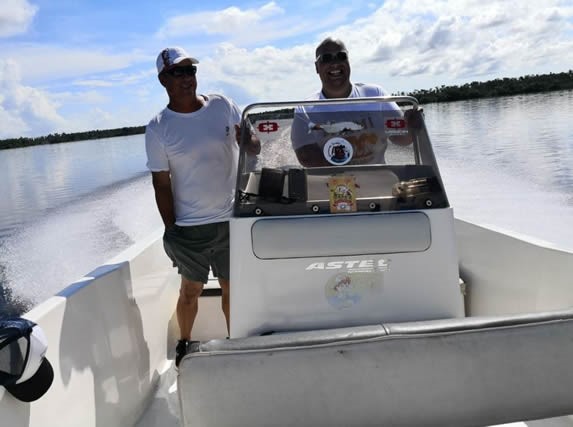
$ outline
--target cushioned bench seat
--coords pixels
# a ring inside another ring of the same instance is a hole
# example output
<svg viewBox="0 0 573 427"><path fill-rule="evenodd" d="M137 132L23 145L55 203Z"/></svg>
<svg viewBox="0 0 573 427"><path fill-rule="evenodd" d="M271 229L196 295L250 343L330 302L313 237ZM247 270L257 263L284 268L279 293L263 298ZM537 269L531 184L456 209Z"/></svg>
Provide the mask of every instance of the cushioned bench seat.
<svg viewBox="0 0 573 427"><path fill-rule="evenodd" d="M573 356L573 310L512 316L453 319L421 322L391 323L359 327L293 333L204 342L182 360L178 382L184 426L290 425L305 426L380 426L435 425L476 426L562 415L573 413L573 371L570 367Z"/></svg>

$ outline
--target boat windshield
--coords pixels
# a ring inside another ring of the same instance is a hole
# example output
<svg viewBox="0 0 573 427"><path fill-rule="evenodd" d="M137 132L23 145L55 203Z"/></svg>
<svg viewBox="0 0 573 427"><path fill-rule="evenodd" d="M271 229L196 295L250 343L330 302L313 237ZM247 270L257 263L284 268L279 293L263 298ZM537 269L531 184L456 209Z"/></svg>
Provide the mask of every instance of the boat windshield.
<svg viewBox="0 0 573 427"><path fill-rule="evenodd" d="M243 127L235 204L235 216L261 216L306 215L444 208L449 206L421 112L415 99L410 97L385 97L339 100L305 101L248 105L243 114Z"/></svg>

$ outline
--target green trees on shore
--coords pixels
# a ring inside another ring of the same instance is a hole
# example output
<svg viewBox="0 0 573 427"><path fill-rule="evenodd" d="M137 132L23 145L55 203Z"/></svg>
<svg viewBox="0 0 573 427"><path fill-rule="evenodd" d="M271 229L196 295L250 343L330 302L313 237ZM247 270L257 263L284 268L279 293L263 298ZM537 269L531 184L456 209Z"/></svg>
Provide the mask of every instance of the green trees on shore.
<svg viewBox="0 0 573 427"><path fill-rule="evenodd" d="M552 73L541 75L529 75L516 78L508 78L498 79L482 82L476 81L459 86L443 86L427 90L416 90L410 93L406 93L402 92L394 95L408 95L417 98L420 104L425 104L439 102L447 102L480 98L488 98L524 94L554 91L569 90L573 89L573 69L567 72L557 73Z"/></svg>
<svg viewBox="0 0 573 427"><path fill-rule="evenodd" d="M73 133L60 133L50 134L46 136L34 137L23 137L0 140L0 149L14 148L37 145L48 144L53 144L65 142L69 142L96 139L141 134L145 132L145 126L138 126L136 127L126 127L114 129L102 130L96 130Z"/></svg>
<svg viewBox="0 0 573 427"><path fill-rule="evenodd" d="M481 82L476 81L459 86L442 86L427 90L416 90L410 93L400 92L393 95L408 95L417 98L420 104L425 104L439 102L447 102L471 99L496 97L554 91L569 90L573 89L573 69L567 72L543 74L544 75L528 75L517 78L504 78ZM44 144L50 144L75 141L141 134L145 133L145 126L138 126L104 130L96 130L74 133L58 133L45 136L29 138L23 137L0 140L0 149L14 148Z"/></svg>

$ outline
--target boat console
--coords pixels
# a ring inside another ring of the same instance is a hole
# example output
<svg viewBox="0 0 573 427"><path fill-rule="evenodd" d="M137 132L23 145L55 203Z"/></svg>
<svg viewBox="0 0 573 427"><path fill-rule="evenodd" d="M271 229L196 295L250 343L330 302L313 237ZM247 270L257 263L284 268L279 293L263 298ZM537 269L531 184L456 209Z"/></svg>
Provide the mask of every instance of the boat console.
<svg viewBox="0 0 573 427"><path fill-rule="evenodd" d="M371 324L383 321L400 321L460 317L464 315L462 295L459 288L453 217L424 124L423 115L414 99L405 97L262 104L255 104L246 108L243 116L244 132L240 159L234 215L231 224L231 337ZM260 142L260 148L252 150L253 138Z"/></svg>

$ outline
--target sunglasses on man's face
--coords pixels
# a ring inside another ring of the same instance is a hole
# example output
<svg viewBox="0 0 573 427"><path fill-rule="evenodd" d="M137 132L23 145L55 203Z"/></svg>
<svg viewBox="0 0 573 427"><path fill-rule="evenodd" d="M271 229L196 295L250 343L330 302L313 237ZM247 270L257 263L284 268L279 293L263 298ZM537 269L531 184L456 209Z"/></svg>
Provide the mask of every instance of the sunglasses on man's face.
<svg viewBox="0 0 573 427"><path fill-rule="evenodd" d="M179 78L185 76L195 76L197 71L197 67L195 66L181 66L179 67L175 67L171 69L164 72L165 73L170 75L176 78Z"/></svg>
<svg viewBox="0 0 573 427"><path fill-rule="evenodd" d="M328 52L322 54L317 57L316 62L323 64L331 63L336 61L339 62L343 62L347 60L348 60L348 56L347 52L343 51L338 51L340 52L332 53Z"/></svg>

